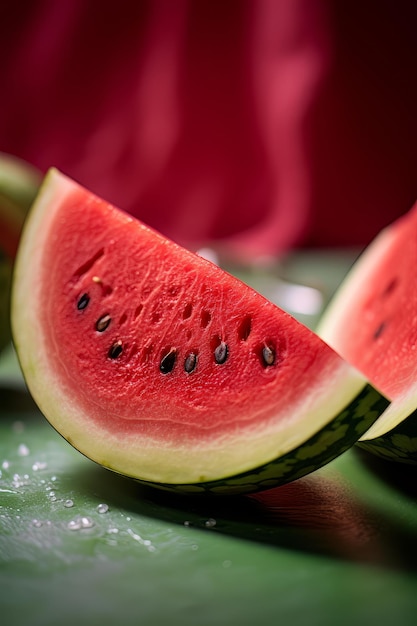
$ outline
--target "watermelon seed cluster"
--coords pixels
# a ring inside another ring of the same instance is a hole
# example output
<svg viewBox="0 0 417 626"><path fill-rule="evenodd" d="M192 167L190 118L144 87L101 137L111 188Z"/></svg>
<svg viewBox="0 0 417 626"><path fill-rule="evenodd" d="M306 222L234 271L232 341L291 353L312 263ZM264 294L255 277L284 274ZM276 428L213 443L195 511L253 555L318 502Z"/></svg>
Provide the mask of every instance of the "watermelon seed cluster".
<svg viewBox="0 0 417 626"><path fill-rule="evenodd" d="M220 336L217 335L212 338L212 346L215 363L220 365L225 363L229 355L229 348L227 344ZM177 349L172 347L161 358L159 367L161 374L168 374L173 370L177 360ZM275 351L270 345L264 343L259 352L262 363L265 368L274 365L276 356ZM247 341L252 329L252 320L250 316L246 316L241 322L238 328L238 335L240 340ZM186 357L184 363L184 369L187 374L191 373L196 369L198 361L198 355L194 352L190 352ZM117 340L110 348L108 352L108 357L113 360L121 356L123 349L122 340ZM109 326L111 322L111 318L109 314L105 314L98 319L95 326L97 332L104 332ZM87 293L83 293L78 300L77 305L77 309L81 311L87 307L90 301L90 297ZM203 310L201 313L201 326L206 328L211 320L211 315L209 311ZM188 304L183 312L183 318L186 319L190 317L192 312L192 305ZM142 304L135 310L135 316L139 315L142 309Z"/></svg>

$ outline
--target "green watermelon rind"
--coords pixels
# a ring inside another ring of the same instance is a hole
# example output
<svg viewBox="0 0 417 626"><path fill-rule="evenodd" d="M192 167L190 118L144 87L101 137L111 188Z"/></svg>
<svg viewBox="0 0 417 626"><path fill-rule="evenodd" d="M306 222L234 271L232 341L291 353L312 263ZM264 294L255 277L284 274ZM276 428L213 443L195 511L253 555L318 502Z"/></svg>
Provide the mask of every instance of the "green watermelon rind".
<svg viewBox="0 0 417 626"><path fill-rule="evenodd" d="M385 460L398 462L411 465L417 465L417 409L404 420L385 434L371 439L366 439L366 435L355 444L362 449L375 455Z"/></svg>
<svg viewBox="0 0 417 626"><path fill-rule="evenodd" d="M33 166L25 161L11 155L0 152L0 215L4 215L4 219L9 219L20 227L23 223L27 211L33 202L42 179L41 173Z"/></svg>
<svg viewBox="0 0 417 626"><path fill-rule="evenodd" d="M273 488L291 482L311 473L330 462L353 446L361 435L374 423L389 404L388 400L368 383L351 403L328 424L294 450L264 465L238 475L208 482L184 484L152 483L148 481L136 479L141 484L171 492L188 494L239 495Z"/></svg>
<svg viewBox="0 0 417 626"><path fill-rule="evenodd" d="M12 262L0 252L0 352L10 343L11 339L10 312L10 294L12 278Z"/></svg>
<svg viewBox="0 0 417 626"><path fill-rule="evenodd" d="M17 245L26 214L34 199L40 184L41 178L40 172L28 163L11 155L0 152L0 352L11 342L10 314L10 292L12 275L13 251Z"/></svg>

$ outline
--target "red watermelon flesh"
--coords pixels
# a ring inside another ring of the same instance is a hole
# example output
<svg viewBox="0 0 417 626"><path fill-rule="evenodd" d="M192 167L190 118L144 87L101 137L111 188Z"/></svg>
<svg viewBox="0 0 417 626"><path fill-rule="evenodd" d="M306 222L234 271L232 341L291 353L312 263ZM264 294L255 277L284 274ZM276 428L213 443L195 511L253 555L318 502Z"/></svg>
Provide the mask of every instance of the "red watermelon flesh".
<svg viewBox="0 0 417 626"><path fill-rule="evenodd" d="M416 279L417 257L417 203L412 210L385 229L378 236L359 258L334 297L323 317L316 332L347 360L362 371L393 402L385 413L366 434L366 439L377 437L393 428L417 408L417 284ZM414 447L417 454L417 438ZM414 430L417 437L417 425Z"/></svg>
<svg viewBox="0 0 417 626"><path fill-rule="evenodd" d="M374 389L371 403L366 380L310 330L219 267L182 248L92 194L55 170L50 170L24 228L14 275L12 317L14 340L22 369L33 397L54 427L77 448L94 460L121 473L158 484L197 484L223 480L253 470L298 449L297 476L311 471L354 443L387 404ZM350 423L332 424L337 414ZM296 459L286 458L287 470Z"/></svg>

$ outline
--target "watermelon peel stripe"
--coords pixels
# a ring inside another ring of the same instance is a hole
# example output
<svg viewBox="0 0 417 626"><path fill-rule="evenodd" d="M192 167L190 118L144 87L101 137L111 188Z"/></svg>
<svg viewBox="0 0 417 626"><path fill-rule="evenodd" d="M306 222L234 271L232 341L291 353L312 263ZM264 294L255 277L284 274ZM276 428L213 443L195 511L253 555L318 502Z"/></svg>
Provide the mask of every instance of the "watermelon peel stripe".
<svg viewBox="0 0 417 626"><path fill-rule="evenodd" d="M245 472L236 477L226 478L222 481L217 481L195 484L158 484L161 489L174 492L196 494L200 493L215 494L242 494L264 490L291 482L317 470L339 456L357 442L359 436L373 423L389 404L387 400L369 384L363 390L348 407L341 412L330 424L321 430L299 447L271 462L252 471ZM146 481L139 481L146 485Z"/></svg>

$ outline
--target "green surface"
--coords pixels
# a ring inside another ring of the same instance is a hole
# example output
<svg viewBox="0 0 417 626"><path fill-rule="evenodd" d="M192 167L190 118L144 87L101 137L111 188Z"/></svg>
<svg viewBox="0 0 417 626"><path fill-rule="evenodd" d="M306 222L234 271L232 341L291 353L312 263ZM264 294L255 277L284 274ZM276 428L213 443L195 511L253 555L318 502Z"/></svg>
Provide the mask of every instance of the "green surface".
<svg viewBox="0 0 417 626"><path fill-rule="evenodd" d="M193 499L149 490L96 465L76 452L52 429L33 404L25 390L13 353L9 350L0 360L0 616L1 624L43 626L51 624L86 625L241 625L284 624L322 626L416 625L417 619L417 468L386 462L354 449L311 476L255 497L201 498Z"/></svg>

